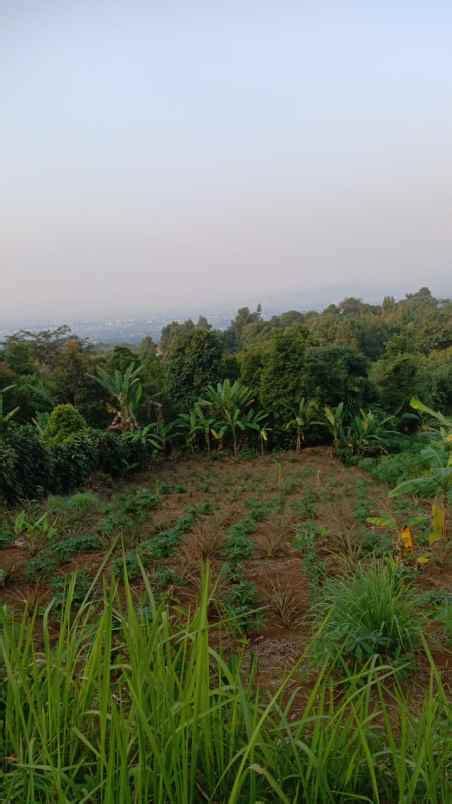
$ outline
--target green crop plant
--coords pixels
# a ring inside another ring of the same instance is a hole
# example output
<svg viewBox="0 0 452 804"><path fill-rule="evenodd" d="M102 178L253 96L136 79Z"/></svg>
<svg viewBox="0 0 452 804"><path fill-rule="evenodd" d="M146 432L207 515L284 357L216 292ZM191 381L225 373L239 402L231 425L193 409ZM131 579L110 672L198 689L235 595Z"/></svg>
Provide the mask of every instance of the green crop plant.
<svg viewBox="0 0 452 804"><path fill-rule="evenodd" d="M366 523L371 512L371 502L368 495L369 484L359 478L356 482L356 500L354 510L354 516L358 523L362 524Z"/></svg>
<svg viewBox="0 0 452 804"><path fill-rule="evenodd" d="M126 577L130 580L133 580L141 576L141 568L143 564L137 551L129 551L123 555L115 559L114 560L112 566L113 575L119 578Z"/></svg>
<svg viewBox="0 0 452 804"><path fill-rule="evenodd" d="M24 509L16 515L14 523L14 531L17 542L23 542L25 547L29 549L31 553L35 553L42 545L46 546L50 541L54 540L58 532L56 527L50 520L47 512L46 512L35 518L30 517Z"/></svg>
<svg viewBox="0 0 452 804"><path fill-rule="evenodd" d="M325 562L320 558L317 545L319 540L324 538L327 534L326 529L322 528L315 522L306 522L300 527L296 531L294 542L294 548L301 553L303 569L307 577L311 602L314 602L318 596L326 575L326 571Z"/></svg>
<svg viewBox="0 0 452 804"><path fill-rule="evenodd" d="M257 592L255 584L248 581L240 572L224 596L223 602L225 613L228 623L232 625L233 629L246 632L259 630L263 624L263 611L257 600Z"/></svg>
<svg viewBox="0 0 452 804"><path fill-rule="evenodd" d="M88 533L70 537L61 542L57 542L52 545L52 551L57 558L62 562L66 562L75 556L81 553L96 551L101 549L101 543L97 535L93 533Z"/></svg>

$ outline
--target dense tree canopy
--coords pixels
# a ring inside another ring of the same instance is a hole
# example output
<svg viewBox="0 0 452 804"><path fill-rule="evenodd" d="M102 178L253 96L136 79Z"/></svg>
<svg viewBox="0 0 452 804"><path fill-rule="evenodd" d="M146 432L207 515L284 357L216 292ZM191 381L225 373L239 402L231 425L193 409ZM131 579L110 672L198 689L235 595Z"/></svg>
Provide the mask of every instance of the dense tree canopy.
<svg viewBox="0 0 452 804"><path fill-rule="evenodd" d="M452 411L452 300L434 298L426 287L398 301L387 295L380 304L369 304L352 296L319 312L290 310L266 320L260 304L254 311L242 306L224 332L217 330L201 315L197 321L173 322L164 327L158 345L148 336L138 348L123 344L110 349L100 348L76 336L65 326L40 332L20 331L6 338L0 348L0 392L8 387L2 403L6 412L17 409L13 420L18 423L29 423L49 415L56 405L73 405L91 427L106 428L111 422L111 398L96 378L99 370L112 374L136 370L141 389L136 415L140 425L159 422L168 425L179 414L189 412L209 387L226 379L243 383L250 391L257 411L265 417L273 443L283 438L284 426L295 416L302 398L333 407L342 402L350 413L375 404L390 414L404 415L412 394L417 394L428 404L448 412Z"/></svg>

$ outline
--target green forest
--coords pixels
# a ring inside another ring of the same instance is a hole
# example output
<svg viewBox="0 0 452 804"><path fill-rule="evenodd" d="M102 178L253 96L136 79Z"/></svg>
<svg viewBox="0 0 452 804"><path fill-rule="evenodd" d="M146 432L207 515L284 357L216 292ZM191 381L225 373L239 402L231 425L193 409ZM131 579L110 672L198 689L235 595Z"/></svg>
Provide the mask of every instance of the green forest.
<svg viewBox="0 0 452 804"><path fill-rule="evenodd" d="M241 308L225 332L213 330L206 319L170 324L163 329L159 345L146 337L137 350L122 345L106 352L73 335L67 327L35 333L21 331L6 338L0 352L1 425L4 468L0 488L6 496L36 494L41 481L43 492L50 489L43 464L40 477L40 447L56 448L76 435L86 443L86 467L82 459L82 440L79 444L81 476L86 476L93 451L102 443L106 449L136 446L137 460L142 460L145 444L153 451L256 448L279 449L302 444L326 443L333 437L329 419L322 423L326 406L342 417L341 424L353 443L370 410L374 414L371 425L377 432L383 422L402 433L415 430L419 420L409 406L414 395L426 404L447 414L452 410L452 301L435 299L426 287L398 302L387 296L381 305L368 305L352 297L319 313L291 311L264 321L260 309ZM29 456L35 447L33 488L28 490L26 477L14 479L9 467L23 439L27 440ZM105 437L105 432L140 434L128 439ZM111 469L124 468L131 457L123 448L123 460ZM67 485L80 483L73 466L74 478L66 477ZM58 460L65 460L62 449Z"/></svg>
<svg viewBox="0 0 452 804"><path fill-rule="evenodd" d="M452 300L434 298L427 287L398 300L388 296L378 305L350 297L319 312L290 311L266 320L261 309L240 308L226 331L215 330L204 317L166 325L157 344L149 336L137 348L124 344L108 349L80 338L66 326L44 331L21 330L5 338L0 348L0 801L28 804L213 804L365 802L441 804L452 801L452 342Z"/></svg>

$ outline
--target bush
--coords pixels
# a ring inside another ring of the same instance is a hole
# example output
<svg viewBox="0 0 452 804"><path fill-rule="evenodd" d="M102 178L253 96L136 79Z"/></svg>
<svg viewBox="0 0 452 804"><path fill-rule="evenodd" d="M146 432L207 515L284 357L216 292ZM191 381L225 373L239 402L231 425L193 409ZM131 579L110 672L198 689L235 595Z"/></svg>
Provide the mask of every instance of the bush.
<svg viewBox="0 0 452 804"><path fill-rule="evenodd" d="M51 449L52 465L52 471L51 488L53 493L60 494L66 494L87 482L91 475L98 467L98 452L96 438L88 434L69 437L59 443L54 444Z"/></svg>
<svg viewBox="0 0 452 804"><path fill-rule="evenodd" d="M98 455L98 470L113 477L122 477L133 471L147 468L153 456L154 452L152 445L141 437L140 432L130 433L100 432L96 431Z"/></svg>
<svg viewBox="0 0 452 804"><path fill-rule="evenodd" d="M148 466L154 454L154 447L139 433L113 433L87 429L57 442L52 442L40 438L36 429L29 425L14 425L0 436L0 497L12 504L22 499L34 499L50 494L66 494L86 483L94 471L100 471L115 477L120 477Z"/></svg>
<svg viewBox="0 0 452 804"><path fill-rule="evenodd" d="M52 471L52 458L49 450L40 440L34 427L27 425L11 426L0 438L0 498L3 497L10 505L24 498L35 498L43 496L50 490Z"/></svg>
<svg viewBox="0 0 452 804"><path fill-rule="evenodd" d="M60 444L65 442L69 438L82 433L87 430L87 424L81 413L72 404L61 404L54 408L49 418L45 435L50 444Z"/></svg>
<svg viewBox="0 0 452 804"><path fill-rule="evenodd" d="M314 644L314 653L318 659L338 664L346 663L358 666L375 657L380 661L390 661L397 660L411 652L417 645L421 630L421 617L416 596L412 588L402 578L396 564L377 561L368 568L361 568L351 577L330 580L326 582L316 608L316 620L324 625Z"/></svg>

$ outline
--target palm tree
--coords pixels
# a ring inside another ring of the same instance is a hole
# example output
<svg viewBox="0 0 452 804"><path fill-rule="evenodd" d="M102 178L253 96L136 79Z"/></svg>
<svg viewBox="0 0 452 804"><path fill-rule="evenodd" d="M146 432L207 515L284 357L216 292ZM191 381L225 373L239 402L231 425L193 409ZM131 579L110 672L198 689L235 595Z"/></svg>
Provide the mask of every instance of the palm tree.
<svg viewBox="0 0 452 804"><path fill-rule="evenodd" d="M285 425L284 430L296 430L296 452L300 452L305 441L306 432L313 424L322 424L315 419L319 412L318 404L316 400L308 400L303 396L299 402L295 416Z"/></svg>
<svg viewBox="0 0 452 804"><path fill-rule="evenodd" d="M143 390L140 377L141 366L129 365L126 370L122 372L117 369L111 374L104 369L99 368L94 378L113 399L115 403L109 407L115 416L109 429L117 429L123 432L132 431L138 429L137 413Z"/></svg>

